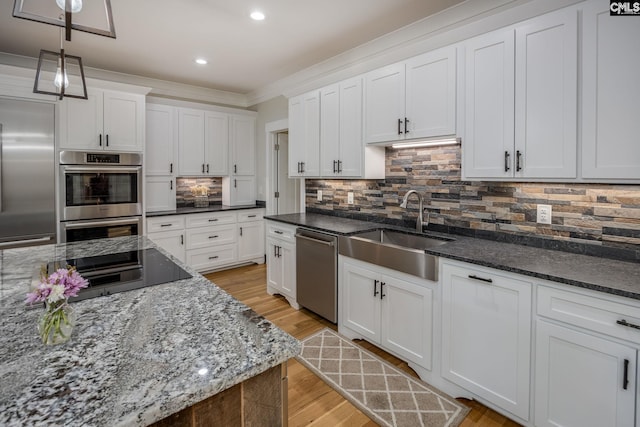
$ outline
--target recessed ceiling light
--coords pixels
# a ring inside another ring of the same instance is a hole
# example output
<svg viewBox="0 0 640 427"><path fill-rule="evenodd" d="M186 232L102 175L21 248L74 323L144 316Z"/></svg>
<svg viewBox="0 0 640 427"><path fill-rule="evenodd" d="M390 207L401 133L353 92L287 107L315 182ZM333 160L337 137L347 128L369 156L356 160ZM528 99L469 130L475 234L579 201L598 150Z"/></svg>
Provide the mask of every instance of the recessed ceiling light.
<svg viewBox="0 0 640 427"><path fill-rule="evenodd" d="M265 14L259 11L255 11L250 14L250 17L255 20L260 21L265 19Z"/></svg>
<svg viewBox="0 0 640 427"><path fill-rule="evenodd" d="M201 65L205 65L209 62L206 59L202 58L196 58L195 61L197 64Z"/></svg>

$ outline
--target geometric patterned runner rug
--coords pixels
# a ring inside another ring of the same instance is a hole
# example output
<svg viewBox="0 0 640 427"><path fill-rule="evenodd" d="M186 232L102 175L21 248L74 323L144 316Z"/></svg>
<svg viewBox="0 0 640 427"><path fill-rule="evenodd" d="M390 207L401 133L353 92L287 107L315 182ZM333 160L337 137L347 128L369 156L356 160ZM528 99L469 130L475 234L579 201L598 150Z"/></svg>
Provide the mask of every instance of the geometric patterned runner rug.
<svg viewBox="0 0 640 427"><path fill-rule="evenodd" d="M325 329L302 340L302 350L297 359L373 420L382 426L399 427L454 427L459 425L470 409L444 393L412 377L330 329Z"/></svg>

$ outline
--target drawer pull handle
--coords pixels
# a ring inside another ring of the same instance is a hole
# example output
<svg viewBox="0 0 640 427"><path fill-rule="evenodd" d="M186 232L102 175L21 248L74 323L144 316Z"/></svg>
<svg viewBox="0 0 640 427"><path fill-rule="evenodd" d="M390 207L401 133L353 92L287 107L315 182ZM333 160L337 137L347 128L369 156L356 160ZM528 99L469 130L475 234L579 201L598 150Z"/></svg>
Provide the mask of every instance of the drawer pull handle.
<svg viewBox="0 0 640 427"><path fill-rule="evenodd" d="M283 233L283 232L278 230L274 230L274 233L282 235Z"/></svg>
<svg viewBox="0 0 640 427"><path fill-rule="evenodd" d="M212 235L214 236L209 236L209 239L214 239L219 237L219 235Z"/></svg>
<svg viewBox="0 0 640 427"><path fill-rule="evenodd" d="M489 278L489 279L481 277L474 275L468 275L469 278L472 279L481 281L489 283L492 283L493 281L493 280Z"/></svg>
<svg viewBox="0 0 640 427"><path fill-rule="evenodd" d="M626 390L628 389L629 381L628 375L629 367L629 361L628 359L624 359L624 371L623 376L624 374L623 381L623 389Z"/></svg>
<svg viewBox="0 0 640 427"><path fill-rule="evenodd" d="M211 219L207 220L210 222L215 222L219 220L216 218Z"/></svg>
<svg viewBox="0 0 640 427"><path fill-rule="evenodd" d="M169 227L173 225L170 223L168 224L161 224L160 227Z"/></svg>
<svg viewBox="0 0 640 427"><path fill-rule="evenodd" d="M249 215L246 217L250 218L254 218L258 215L255 214L253 215Z"/></svg>
<svg viewBox="0 0 640 427"><path fill-rule="evenodd" d="M640 325L629 323L624 319L620 320L617 320L616 323L620 325L636 329L640 329Z"/></svg>
<svg viewBox="0 0 640 427"><path fill-rule="evenodd" d="M209 258L210 260L215 259L219 258L217 257L219 256L210 256Z"/></svg>

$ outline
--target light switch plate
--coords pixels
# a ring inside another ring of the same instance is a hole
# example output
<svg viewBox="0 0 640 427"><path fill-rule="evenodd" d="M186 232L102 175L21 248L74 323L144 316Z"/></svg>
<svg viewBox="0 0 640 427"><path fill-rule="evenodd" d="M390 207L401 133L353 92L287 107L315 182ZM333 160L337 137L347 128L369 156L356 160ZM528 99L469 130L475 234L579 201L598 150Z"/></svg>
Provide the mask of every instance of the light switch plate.
<svg viewBox="0 0 640 427"><path fill-rule="evenodd" d="M552 214L552 206L550 205L538 204L537 207L537 223L546 224L551 224Z"/></svg>
<svg viewBox="0 0 640 427"><path fill-rule="evenodd" d="M323 193L322 195L322 190L317 190L317 201L322 201Z"/></svg>
<svg viewBox="0 0 640 427"><path fill-rule="evenodd" d="M352 192L348 192L347 197L347 203L350 204L354 204L354 193Z"/></svg>

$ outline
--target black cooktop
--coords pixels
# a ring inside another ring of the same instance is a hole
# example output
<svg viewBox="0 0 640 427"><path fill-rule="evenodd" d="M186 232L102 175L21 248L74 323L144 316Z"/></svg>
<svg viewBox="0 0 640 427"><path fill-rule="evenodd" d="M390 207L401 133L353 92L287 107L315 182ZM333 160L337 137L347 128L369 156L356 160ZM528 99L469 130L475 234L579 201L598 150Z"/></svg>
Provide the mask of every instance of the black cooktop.
<svg viewBox="0 0 640 427"><path fill-rule="evenodd" d="M99 256L83 257L65 260L67 265L74 266L81 275L89 281L89 286L81 290L77 297L70 298L70 302L127 291L193 277L156 248L149 248ZM47 267L49 273L62 266L63 262L51 262Z"/></svg>

